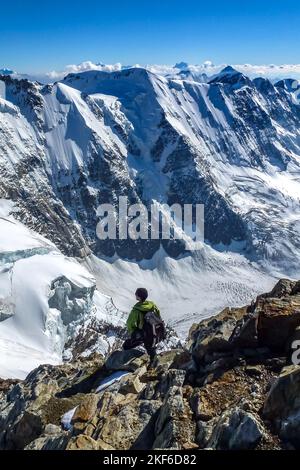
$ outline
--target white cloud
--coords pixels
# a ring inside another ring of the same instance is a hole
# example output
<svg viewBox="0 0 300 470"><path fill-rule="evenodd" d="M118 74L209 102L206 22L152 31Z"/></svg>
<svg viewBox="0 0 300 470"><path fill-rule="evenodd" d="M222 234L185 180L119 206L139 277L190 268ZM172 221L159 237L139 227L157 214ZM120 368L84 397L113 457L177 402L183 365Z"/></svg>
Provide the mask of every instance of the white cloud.
<svg viewBox="0 0 300 470"><path fill-rule="evenodd" d="M300 64L292 64L276 65L272 64L268 65L259 65L245 64L243 65L239 65L233 66L238 70L251 77L256 76L264 76L270 78L295 78L300 79Z"/></svg>
<svg viewBox="0 0 300 470"><path fill-rule="evenodd" d="M122 64L118 63L111 65L101 64L96 64L90 61L86 61L77 65L67 65L64 71L53 71L45 75L48 76L51 81L60 80L68 74L71 73L78 73L87 71L92 70L104 71L109 72L118 71L122 69Z"/></svg>
<svg viewBox="0 0 300 470"><path fill-rule="evenodd" d="M136 63L130 67L144 67L150 71L162 75L170 75L177 73L185 68L194 73L204 73L210 76L219 72L228 65L230 65L251 78L261 76L275 80L275 79L288 78L300 79L300 64L288 64L278 65L272 64L264 65L242 64L223 64L215 65L209 59L202 64L197 65L187 64L183 62L179 63L177 69L174 65L154 64L141 65ZM90 61L86 61L80 64L67 65L64 70L58 71L54 71L38 74L27 74L15 75L20 77L24 77L46 83L54 82L63 79L68 73L78 73L91 70L96 70L110 72L115 71L119 71L130 66L125 66L120 63L112 64L104 64L100 63L96 64Z"/></svg>

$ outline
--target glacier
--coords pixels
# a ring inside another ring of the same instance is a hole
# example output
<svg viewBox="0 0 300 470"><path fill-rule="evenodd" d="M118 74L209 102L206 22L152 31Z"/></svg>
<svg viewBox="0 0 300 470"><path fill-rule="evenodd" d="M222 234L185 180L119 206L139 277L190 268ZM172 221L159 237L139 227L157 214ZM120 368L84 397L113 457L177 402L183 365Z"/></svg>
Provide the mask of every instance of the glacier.
<svg viewBox="0 0 300 470"><path fill-rule="evenodd" d="M0 376L4 378L8 377L25 378L30 371L42 363L57 364L62 362L65 344L72 333L76 339L76 327L78 322L82 325L93 317L99 321L112 323L115 315L115 324L122 325L122 314L115 308L108 297L95 292L96 286L94 277L76 260L65 257L52 243L27 228L13 217L13 204L6 200L0 200L0 352L1 356L0 367ZM110 349L106 337L98 350L104 354Z"/></svg>

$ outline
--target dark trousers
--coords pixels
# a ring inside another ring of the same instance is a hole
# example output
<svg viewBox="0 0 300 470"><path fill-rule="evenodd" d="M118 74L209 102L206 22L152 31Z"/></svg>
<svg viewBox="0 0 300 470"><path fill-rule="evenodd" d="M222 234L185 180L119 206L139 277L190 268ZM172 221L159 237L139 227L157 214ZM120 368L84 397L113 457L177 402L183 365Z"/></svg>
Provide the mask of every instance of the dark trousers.
<svg viewBox="0 0 300 470"><path fill-rule="evenodd" d="M151 338L147 338L145 335L143 330L135 330L128 339L124 342L123 347L124 350L127 350L135 348L142 345L144 346L146 350L148 355L150 356L150 360L154 359L154 358L156 354L156 347L153 343L153 341L150 345L149 339L151 342Z"/></svg>

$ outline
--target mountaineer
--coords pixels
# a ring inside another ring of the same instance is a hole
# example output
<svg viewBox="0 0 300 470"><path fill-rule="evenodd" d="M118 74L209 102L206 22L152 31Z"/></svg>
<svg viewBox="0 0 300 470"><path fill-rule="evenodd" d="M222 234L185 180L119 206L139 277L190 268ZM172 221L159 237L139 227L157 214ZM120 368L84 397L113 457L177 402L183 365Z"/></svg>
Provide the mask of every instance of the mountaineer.
<svg viewBox="0 0 300 470"><path fill-rule="evenodd" d="M166 329L158 308L154 303L148 300L148 291L144 288L138 288L135 293L137 302L132 309L127 320L127 327L130 337L124 342L123 347L124 350L132 349L143 344L150 358L150 366L154 366L156 355L156 348L157 344L165 339L166 335Z"/></svg>

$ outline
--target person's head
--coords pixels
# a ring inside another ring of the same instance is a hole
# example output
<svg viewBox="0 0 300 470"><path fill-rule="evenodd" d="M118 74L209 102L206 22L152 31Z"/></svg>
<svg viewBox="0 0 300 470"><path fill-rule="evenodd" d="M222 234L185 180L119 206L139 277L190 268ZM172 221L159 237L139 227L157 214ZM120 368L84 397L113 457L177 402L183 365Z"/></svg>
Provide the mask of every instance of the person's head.
<svg viewBox="0 0 300 470"><path fill-rule="evenodd" d="M136 298L138 301L142 301L142 302L146 300L148 296L148 292L147 289L143 288L138 288L135 293Z"/></svg>

